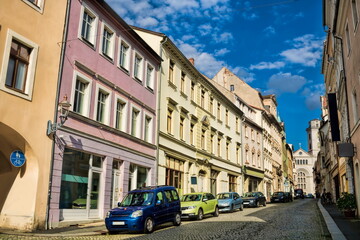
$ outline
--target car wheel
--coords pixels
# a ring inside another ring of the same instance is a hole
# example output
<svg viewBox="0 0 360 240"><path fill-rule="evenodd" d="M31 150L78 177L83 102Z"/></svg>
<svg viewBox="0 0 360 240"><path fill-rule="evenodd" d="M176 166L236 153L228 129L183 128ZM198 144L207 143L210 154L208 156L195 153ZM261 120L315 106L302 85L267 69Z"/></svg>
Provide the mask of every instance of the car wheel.
<svg viewBox="0 0 360 240"><path fill-rule="evenodd" d="M259 207L260 205L259 201L256 202L256 207Z"/></svg>
<svg viewBox="0 0 360 240"><path fill-rule="evenodd" d="M108 230L108 234L111 235L119 233L117 232L119 231Z"/></svg>
<svg viewBox="0 0 360 240"><path fill-rule="evenodd" d="M213 216L218 217L219 215L219 209L217 205L215 208L215 210L213 214Z"/></svg>
<svg viewBox="0 0 360 240"><path fill-rule="evenodd" d="M181 223L181 217L180 213L176 213L175 216L173 224L175 226L179 226Z"/></svg>
<svg viewBox="0 0 360 240"><path fill-rule="evenodd" d="M264 208L265 207L267 203L266 204L266 199L263 204Z"/></svg>
<svg viewBox="0 0 360 240"><path fill-rule="evenodd" d="M204 216L203 215L203 210L200 208L198 211L197 220L202 220Z"/></svg>
<svg viewBox="0 0 360 240"><path fill-rule="evenodd" d="M149 217L145 220L144 227L144 233L149 233L153 232L154 228L154 223L151 217Z"/></svg>
<svg viewBox="0 0 360 240"><path fill-rule="evenodd" d="M244 209L244 205L242 203L240 206L240 211L243 211Z"/></svg>

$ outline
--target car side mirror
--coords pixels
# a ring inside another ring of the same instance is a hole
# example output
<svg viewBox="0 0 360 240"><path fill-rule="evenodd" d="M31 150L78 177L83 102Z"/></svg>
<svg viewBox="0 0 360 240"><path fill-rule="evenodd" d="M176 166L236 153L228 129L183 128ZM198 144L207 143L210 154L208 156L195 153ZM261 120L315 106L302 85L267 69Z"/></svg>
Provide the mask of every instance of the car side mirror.
<svg viewBox="0 0 360 240"><path fill-rule="evenodd" d="M157 200L156 204L157 206L162 204L162 200Z"/></svg>
<svg viewBox="0 0 360 240"><path fill-rule="evenodd" d="M205 198L203 200L204 202L208 200L209 199Z"/></svg>
<svg viewBox="0 0 360 240"><path fill-rule="evenodd" d="M118 201L117 206L120 207L121 203L119 202Z"/></svg>

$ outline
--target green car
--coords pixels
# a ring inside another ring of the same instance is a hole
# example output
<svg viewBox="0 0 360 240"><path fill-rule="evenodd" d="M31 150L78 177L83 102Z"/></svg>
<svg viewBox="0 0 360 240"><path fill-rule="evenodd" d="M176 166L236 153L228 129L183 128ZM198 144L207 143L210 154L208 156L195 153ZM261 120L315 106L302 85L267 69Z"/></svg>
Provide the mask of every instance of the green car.
<svg viewBox="0 0 360 240"><path fill-rule="evenodd" d="M203 219L204 215L208 214L212 214L216 217L219 216L218 200L217 200L212 193L198 192L200 193L192 193L183 195L181 201L181 218L188 219L195 218L199 220Z"/></svg>

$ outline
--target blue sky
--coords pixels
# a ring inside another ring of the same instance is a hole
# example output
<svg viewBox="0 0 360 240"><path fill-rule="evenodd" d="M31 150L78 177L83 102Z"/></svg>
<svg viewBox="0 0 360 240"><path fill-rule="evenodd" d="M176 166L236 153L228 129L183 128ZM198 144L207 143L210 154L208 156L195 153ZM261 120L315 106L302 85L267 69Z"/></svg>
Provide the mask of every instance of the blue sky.
<svg viewBox="0 0 360 240"><path fill-rule="evenodd" d="M170 37L187 58L195 58L195 65L199 71L211 78L224 66L231 70L251 86L259 90L264 95L276 93L280 117L285 123L287 142L294 145L295 150L299 148L299 143L307 151L307 140L306 129L310 120L320 117L320 95L324 94L324 84L321 69L322 45L325 35L322 25L322 9L321 0L166 0L106 0L110 5L128 24L164 33Z"/></svg>

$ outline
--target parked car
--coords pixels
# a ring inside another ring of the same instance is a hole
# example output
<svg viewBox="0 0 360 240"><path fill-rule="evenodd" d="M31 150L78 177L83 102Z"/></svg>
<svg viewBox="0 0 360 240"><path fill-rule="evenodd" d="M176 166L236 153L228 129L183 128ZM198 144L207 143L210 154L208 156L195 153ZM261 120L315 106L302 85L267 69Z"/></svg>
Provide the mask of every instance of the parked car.
<svg viewBox="0 0 360 240"><path fill-rule="evenodd" d="M291 192L285 192L285 194L290 202L294 201L293 200L293 196Z"/></svg>
<svg viewBox="0 0 360 240"><path fill-rule="evenodd" d="M239 194L235 192L225 192L223 193L218 193L216 197L218 201L219 210L220 212L224 212L229 211L227 212L232 212L237 209L239 209L241 212L243 209L243 201Z"/></svg>
<svg viewBox="0 0 360 240"><path fill-rule="evenodd" d="M118 207L111 210L107 213L105 220L105 225L109 232L130 231L142 231L145 233L151 233L157 225L167 222L173 222L174 226L179 226L181 223L180 199L176 188L171 186L150 186L148 187L144 187L130 191L125 197L121 203L118 203Z"/></svg>
<svg viewBox="0 0 360 240"><path fill-rule="evenodd" d="M271 203L279 202L283 202L284 203L289 201L288 196L284 193L286 192L279 191L278 192L274 192L271 197L271 200L270 198Z"/></svg>
<svg viewBox="0 0 360 240"><path fill-rule="evenodd" d="M243 197L242 196L244 206L247 207L258 207L261 205L266 206L266 199L263 193L261 192L249 192L245 193Z"/></svg>
<svg viewBox="0 0 360 240"><path fill-rule="evenodd" d="M214 196L213 194L204 192L200 192L198 193L192 193L183 195L181 199L181 213L182 211L181 217L184 218L190 219L191 218L195 218L199 220L203 219L204 215L208 214L212 214L216 217L219 216L219 212L218 201Z"/></svg>
<svg viewBox="0 0 360 240"><path fill-rule="evenodd" d="M315 198L315 196L311 193L309 193L305 195L305 198Z"/></svg>
<svg viewBox="0 0 360 240"><path fill-rule="evenodd" d="M304 193L302 189L296 189L294 190L295 198L295 199L302 198L300 199L304 199Z"/></svg>

